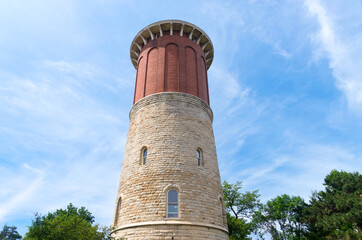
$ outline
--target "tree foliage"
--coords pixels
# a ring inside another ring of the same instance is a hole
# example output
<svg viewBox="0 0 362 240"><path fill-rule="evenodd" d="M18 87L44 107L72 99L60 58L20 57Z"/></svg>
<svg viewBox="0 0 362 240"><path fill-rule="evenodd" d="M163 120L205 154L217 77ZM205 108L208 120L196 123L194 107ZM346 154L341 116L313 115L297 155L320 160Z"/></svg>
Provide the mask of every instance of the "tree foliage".
<svg viewBox="0 0 362 240"><path fill-rule="evenodd" d="M16 231L17 227L13 226L7 226L6 223L3 227L2 231L0 233L0 240L15 240L20 239L23 237Z"/></svg>
<svg viewBox="0 0 362 240"><path fill-rule="evenodd" d="M258 234L261 239L267 234L271 234L272 239L282 240L286 239L291 240L295 240L308 239L312 240L355 239L362 239L362 175L357 172L351 173L334 170L326 176L324 182L325 190L313 193L308 205L300 196L290 196L285 194L270 200L265 204L260 204L259 200L259 196L257 191L241 193L241 181L235 184L223 183L223 188L225 205L228 212L227 217L230 239L249 239L252 233Z"/></svg>
<svg viewBox="0 0 362 240"><path fill-rule="evenodd" d="M251 239L250 235L255 228L252 218L254 211L258 208L260 204L259 195L257 189L256 191L241 193L240 191L242 187L242 182L238 182L235 184L229 184L228 182L224 181L222 185L223 187L224 201L227 212L227 221L230 239Z"/></svg>
<svg viewBox="0 0 362 240"><path fill-rule="evenodd" d="M309 239L362 239L362 175L357 172L351 173L341 171L333 170L330 174L326 176L324 182L325 190L313 193L308 209L305 212L305 220L309 225L310 234Z"/></svg>
<svg viewBox="0 0 362 240"><path fill-rule="evenodd" d="M72 204L69 204L66 209L58 209L53 213L49 213L45 217L37 213L34 220L32 220L32 224L29 228L24 240L79 240L83 239L92 240L106 240L111 239L109 229L105 228L101 229L98 225L93 225L94 221L94 217L88 210L83 207L79 208L74 207Z"/></svg>
<svg viewBox="0 0 362 240"><path fill-rule="evenodd" d="M254 220L258 226L258 230L260 237L265 233L269 233L273 239L284 240L296 240L305 239L306 225L301 222L302 214L307 205L301 197L297 196L290 196L286 194L282 195L270 200L265 204L261 206L259 210L255 212L254 216Z"/></svg>

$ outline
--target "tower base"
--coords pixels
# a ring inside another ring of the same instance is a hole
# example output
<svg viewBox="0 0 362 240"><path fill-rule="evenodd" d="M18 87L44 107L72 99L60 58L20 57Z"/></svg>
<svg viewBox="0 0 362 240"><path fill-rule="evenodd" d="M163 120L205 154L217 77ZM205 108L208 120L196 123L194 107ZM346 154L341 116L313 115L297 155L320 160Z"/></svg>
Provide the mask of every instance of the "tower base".
<svg viewBox="0 0 362 240"><path fill-rule="evenodd" d="M214 225L200 224L195 225L191 223L185 222L181 222L177 223L173 222L163 222L148 222L126 226L119 228L115 229L112 234L113 237L119 238L127 240L139 240L143 239L152 240L202 240L208 239L217 240L225 240L229 239L226 229Z"/></svg>

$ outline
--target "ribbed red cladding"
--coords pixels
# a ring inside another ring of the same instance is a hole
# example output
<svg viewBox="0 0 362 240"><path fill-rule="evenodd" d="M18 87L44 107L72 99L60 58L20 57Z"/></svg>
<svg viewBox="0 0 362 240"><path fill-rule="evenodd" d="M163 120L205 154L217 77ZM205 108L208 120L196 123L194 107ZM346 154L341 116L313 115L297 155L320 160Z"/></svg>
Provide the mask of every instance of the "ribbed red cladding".
<svg viewBox="0 0 362 240"><path fill-rule="evenodd" d="M138 58L138 65L134 99L134 103L144 97L155 93L164 92L182 92L191 94L200 98L209 104L209 99L207 77L207 71L205 61L205 55L199 44L188 38L179 34L171 35L165 34L165 35L149 41L142 49Z"/></svg>

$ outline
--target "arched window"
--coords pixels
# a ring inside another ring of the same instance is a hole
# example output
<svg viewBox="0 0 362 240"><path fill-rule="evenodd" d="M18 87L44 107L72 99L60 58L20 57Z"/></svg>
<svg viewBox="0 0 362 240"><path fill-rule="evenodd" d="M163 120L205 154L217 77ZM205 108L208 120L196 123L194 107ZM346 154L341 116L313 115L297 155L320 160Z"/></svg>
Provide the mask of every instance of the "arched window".
<svg viewBox="0 0 362 240"><path fill-rule="evenodd" d="M177 218L178 216L178 194L177 190L172 189L168 191L167 198L167 217L170 218Z"/></svg>
<svg viewBox="0 0 362 240"><path fill-rule="evenodd" d="M201 149L197 149L196 153L197 159L197 165L200 166L202 165L202 150Z"/></svg>
<svg viewBox="0 0 362 240"><path fill-rule="evenodd" d="M141 155L141 163L142 165L146 165L147 161L147 147L143 147L145 148L142 148Z"/></svg>
<svg viewBox="0 0 362 240"><path fill-rule="evenodd" d="M118 201L118 204L117 209L118 213L120 213L121 209L122 200L121 196Z"/></svg>
<svg viewBox="0 0 362 240"><path fill-rule="evenodd" d="M115 226L118 225L119 221L120 214L122 201L122 200L121 196L118 200L116 211L114 224Z"/></svg>
<svg viewBox="0 0 362 240"><path fill-rule="evenodd" d="M221 220L222 226L225 226L226 224L225 219L226 221L225 216L225 208L224 203L222 198L220 196L220 200L221 214Z"/></svg>

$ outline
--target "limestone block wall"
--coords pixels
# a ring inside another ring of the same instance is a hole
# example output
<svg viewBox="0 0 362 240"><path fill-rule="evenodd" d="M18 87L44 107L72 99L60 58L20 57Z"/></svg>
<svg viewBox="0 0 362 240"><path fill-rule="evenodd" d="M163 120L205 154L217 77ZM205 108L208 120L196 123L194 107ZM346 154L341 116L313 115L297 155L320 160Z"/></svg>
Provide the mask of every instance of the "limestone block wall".
<svg viewBox="0 0 362 240"><path fill-rule="evenodd" d="M212 112L209 106L201 99L192 95L178 92L165 92L150 95L143 98L134 105L130 112L130 124L124 158L122 167L114 220L115 236L130 239L198 239L228 239L225 213L222 196L222 191L212 125ZM175 188L179 193L179 213L178 218L167 218L167 191ZM143 147L147 147L147 160L146 165L142 165L142 151ZM196 149L202 149L202 164L198 167Z"/></svg>

